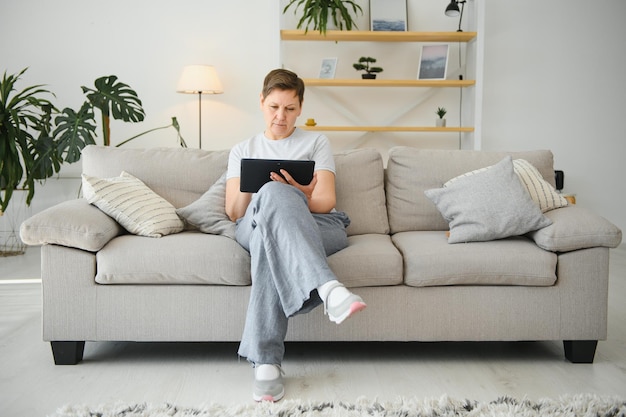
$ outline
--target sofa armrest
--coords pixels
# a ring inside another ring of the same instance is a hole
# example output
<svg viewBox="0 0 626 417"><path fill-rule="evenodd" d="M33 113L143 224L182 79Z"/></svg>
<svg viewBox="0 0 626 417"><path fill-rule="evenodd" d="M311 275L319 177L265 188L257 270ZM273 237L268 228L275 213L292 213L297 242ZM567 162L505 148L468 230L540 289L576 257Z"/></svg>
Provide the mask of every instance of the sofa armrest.
<svg viewBox="0 0 626 417"><path fill-rule="evenodd" d="M116 221L94 206L90 204L84 199L77 199L61 203L47 209L31 217L23 222L20 228L20 235L23 242L30 245L51 244L56 244L95 252L99 250L114 237L125 231Z"/></svg>
<svg viewBox="0 0 626 417"><path fill-rule="evenodd" d="M622 241L622 231L606 219L587 209L576 206L568 206L544 213L544 215L552 220L552 225L527 234L542 249L554 252L566 252L586 248L601 247L616 248Z"/></svg>

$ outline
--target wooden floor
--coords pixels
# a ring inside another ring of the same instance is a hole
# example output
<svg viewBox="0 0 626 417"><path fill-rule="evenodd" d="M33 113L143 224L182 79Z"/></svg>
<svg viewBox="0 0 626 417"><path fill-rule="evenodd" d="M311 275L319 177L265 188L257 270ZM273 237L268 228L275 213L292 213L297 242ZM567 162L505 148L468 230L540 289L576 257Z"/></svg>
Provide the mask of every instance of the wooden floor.
<svg viewBox="0 0 626 417"><path fill-rule="evenodd" d="M534 399L577 393L591 393L626 397L626 244L611 252L611 268L608 340L599 343L594 365L578 365L564 361L561 342L475 343L326 344L288 344L284 369L286 373L286 398L352 401L361 396L389 401L401 396L438 397L444 394L463 399L490 400L506 395ZM54 366L49 345L41 340L40 307L41 288L39 282L14 283L10 280L37 279L39 274L39 254L37 248L30 248L22 258L0 258L0 416L22 417L45 416L66 403L96 404L119 401L160 403L167 402L190 406L216 402L228 405L251 402L252 370L246 362L237 358L235 344L176 343L87 343L84 362L76 366Z"/></svg>

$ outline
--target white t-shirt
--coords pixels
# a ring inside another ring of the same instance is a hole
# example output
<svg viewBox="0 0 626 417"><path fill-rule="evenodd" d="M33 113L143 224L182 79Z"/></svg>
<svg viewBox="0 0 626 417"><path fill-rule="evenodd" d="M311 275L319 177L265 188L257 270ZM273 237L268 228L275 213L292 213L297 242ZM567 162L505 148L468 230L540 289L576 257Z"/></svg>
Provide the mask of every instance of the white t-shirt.
<svg viewBox="0 0 626 417"><path fill-rule="evenodd" d="M262 133L256 135L251 138L236 145L230 150L228 168L227 179L240 177L240 162L242 158L286 159L299 160L315 160L315 171L326 170L335 173L335 167L332 149L328 139L325 135L315 132L310 132L297 128L289 137L278 140L270 140Z"/></svg>

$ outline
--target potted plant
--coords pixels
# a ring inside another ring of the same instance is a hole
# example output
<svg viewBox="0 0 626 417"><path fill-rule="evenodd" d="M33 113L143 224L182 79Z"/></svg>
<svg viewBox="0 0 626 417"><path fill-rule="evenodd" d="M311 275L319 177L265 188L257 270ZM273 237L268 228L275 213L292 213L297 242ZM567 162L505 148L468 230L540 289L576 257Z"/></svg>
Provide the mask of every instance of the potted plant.
<svg viewBox="0 0 626 417"><path fill-rule="evenodd" d="M438 107L436 114L440 117L436 119L436 126L439 127L445 127L446 125L446 120L444 117L447 112L447 110L443 107Z"/></svg>
<svg viewBox="0 0 626 417"><path fill-rule="evenodd" d="M100 77L95 82L95 89L82 87L87 96L87 100L77 112L67 107L60 113L50 100L55 95L42 85L35 85L16 91L16 84L27 70L25 67L20 73L8 75L6 70L0 82L0 217L6 211L14 192L18 190L26 192L25 202L28 207L33 199L37 182L42 182L59 172L64 162L71 163L78 161L82 150L87 144L95 144L95 128L94 107L102 112L103 145L110 145L110 134L109 123L110 117L127 121L141 121L144 117L141 102L134 91L125 84L118 82L116 76ZM171 125L155 128L139 134L122 142L118 146L145 134L160 129L174 127L177 132L180 145L186 147L185 140L181 137L177 120L173 116Z"/></svg>
<svg viewBox="0 0 626 417"><path fill-rule="evenodd" d="M63 160L58 150L59 141L51 134L52 128L52 113L55 109L50 100L55 95L42 85L35 85L27 87L20 91L16 91L16 84L25 72L27 68L16 74L7 75L6 70L0 82L0 216L6 211L14 191L19 188L27 192L26 203L30 204L34 195L36 181L42 181L50 177L59 171Z"/></svg>
<svg viewBox="0 0 626 417"><path fill-rule="evenodd" d="M325 35L328 27L333 25L341 30L351 30L358 27L353 18L352 13L356 16L358 12L363 13L361 8L354 0L290 0L283 10L283 15L291 6L295 5L294 15L302 5L303 13L296 27L300 30L304 25L306 34L312 24L314 30L319 30L320 34Z"/></svg>
<svg viewBox="0 0 626 417"><path fill-rule="evenodd" d="M358 71L366 71L362 75L362 79L376 79L376 74L382 72L384 68L378 67L370 67L370 64L376 63L376 59L371 57L361 57L358 62L353 64L353 67Z"/></svg>

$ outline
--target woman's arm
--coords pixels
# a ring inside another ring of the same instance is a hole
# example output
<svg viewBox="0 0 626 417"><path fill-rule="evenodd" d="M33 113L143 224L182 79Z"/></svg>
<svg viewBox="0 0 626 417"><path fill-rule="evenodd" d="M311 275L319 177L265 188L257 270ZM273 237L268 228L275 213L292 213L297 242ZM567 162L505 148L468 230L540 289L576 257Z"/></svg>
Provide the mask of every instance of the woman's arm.
<svg viewBox="0 0 626 417"><path fill-rule="evenodd" d="M240 192L240 177L235 177L227 180L226 186L225 205L225 211L231 221L235 221L244 215L252 197L252 193Z"/></svg>

